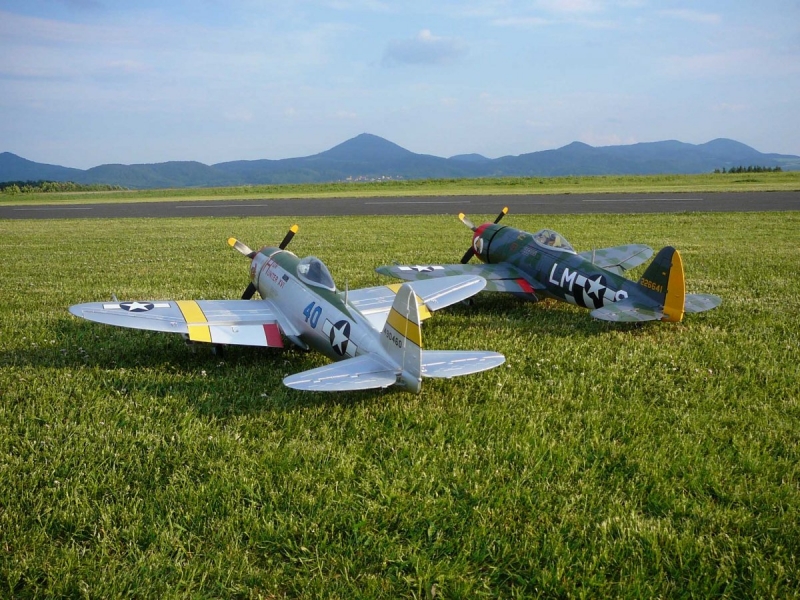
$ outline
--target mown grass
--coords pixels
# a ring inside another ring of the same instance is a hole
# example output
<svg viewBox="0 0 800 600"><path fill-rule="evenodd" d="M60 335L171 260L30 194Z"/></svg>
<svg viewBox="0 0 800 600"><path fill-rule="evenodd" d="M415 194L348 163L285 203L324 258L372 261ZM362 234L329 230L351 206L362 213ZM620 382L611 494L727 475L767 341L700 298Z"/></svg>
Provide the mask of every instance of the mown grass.
<svg viewBox="0 0 800 600"><path fill-rule="evenodd" d="M65 310L72 303L110 298L236 298L247 283L247 262L224 243L231 234L254 246L279 241L290 223L281 219L229 219L0 222L0 333L0 596L175 597L712 597L797 597L800 548L800 301L796 290L800 249L800 213L537 216L508 215L507 224L530 230L546 225L562 232L580 250L628 242L681 248L690 291L717 293L723 306L673 325L616 326L591 320L587 312L558 303L524 304L510 298L481 296L474 307L459 306L437 314L422 327L427 348L490 349L506 353L508 365L476 376L425 382L420 396L392 391L328 395L297 392L281 386L282 376L325 363L317 354L233 348L223 358L189 350L178 337L112 328L75 319ZM315 254L328 263L340 287L385 283L372 268L395 259L412 262L457 260L470 236L454 217L305 218L291 248L300 255Z"/></svg>
<svg viewBox="0 0 800 600"><path fill-rule="evenodd" d="M0 194L0 204L133 202L173 200L209 200L283 198L318 198L429 195L483 195L516 194L695 192L792 191L800 190L800 171L774 173L716 174L681 175L677 174L634 176L513 177L497 178L395 181L367 183L354 183L340 182L313 184L260 185L213 188L186 188L96 192L35 193L14 195Z"/></svg>

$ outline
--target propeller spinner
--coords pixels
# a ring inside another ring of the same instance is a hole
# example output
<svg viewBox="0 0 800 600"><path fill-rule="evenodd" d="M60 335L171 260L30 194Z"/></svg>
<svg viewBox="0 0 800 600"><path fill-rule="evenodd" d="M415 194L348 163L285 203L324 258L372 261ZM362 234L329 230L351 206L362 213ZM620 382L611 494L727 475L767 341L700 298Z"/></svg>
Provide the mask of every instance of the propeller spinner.
<svg viewBox="0 0 800 600"><path fill-rule="evenodd" d="M228 244L245 256L252 259L258 254L246 245L246 244L232 237L228 239ZM290 228L278 247L281 251L285 249L299 229L298 225L294 224ZM256 286L251 281L248 285L240 299L247 300L251 299L257 290Z"/></svg>
<svg viewBox="0 0 800 600"><path fill-rule="evenodd" d="M475 254L474 247L471 245L460 261L462 264L466 264ZM474 232L478 229L463 213L459 213L459 219ZM508 213L508 207L504 207L494 221L494 224L498 224L503 217Z"/></svg>

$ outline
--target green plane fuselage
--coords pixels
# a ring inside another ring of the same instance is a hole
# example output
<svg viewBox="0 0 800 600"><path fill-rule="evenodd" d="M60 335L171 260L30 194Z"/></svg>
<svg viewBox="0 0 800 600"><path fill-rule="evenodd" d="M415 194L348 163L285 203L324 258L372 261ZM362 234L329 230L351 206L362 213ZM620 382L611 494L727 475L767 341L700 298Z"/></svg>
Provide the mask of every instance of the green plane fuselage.
<svg viewBox="0 0 800 600"><path fill-rule="evenodd" d="M551 230L545 229L533 234L503 225L489 224L477 228L472 244L477 257L485 263L493 264L510 263L531 278L531 294L519 293L515 294L533 300L549 297L590 309L600 308L608 303L630 298L640 304L660 305L667 281L650 281L648 287L606 270L577 254L563 236Z"/></svg>

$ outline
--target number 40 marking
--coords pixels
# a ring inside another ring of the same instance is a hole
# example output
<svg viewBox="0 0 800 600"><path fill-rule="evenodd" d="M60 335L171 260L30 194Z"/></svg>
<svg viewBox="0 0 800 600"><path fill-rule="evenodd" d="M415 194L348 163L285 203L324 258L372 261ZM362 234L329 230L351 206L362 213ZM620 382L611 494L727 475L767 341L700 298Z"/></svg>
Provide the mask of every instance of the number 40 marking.
<svg viewBox="0 0 800 600"><path fill-rule="evenodd" d="M306 322L310 324L312 328L316 328L322 311L322 306L315 306L315 302L311 302L303 311L303 314L306 318Z"/></svg>

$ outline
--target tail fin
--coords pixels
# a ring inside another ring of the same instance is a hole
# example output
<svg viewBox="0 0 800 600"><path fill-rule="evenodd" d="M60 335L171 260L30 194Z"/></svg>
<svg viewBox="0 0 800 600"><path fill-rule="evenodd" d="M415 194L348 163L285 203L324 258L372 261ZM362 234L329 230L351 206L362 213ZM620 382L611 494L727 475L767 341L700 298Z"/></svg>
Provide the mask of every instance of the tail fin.
<svg viewBox="0 0 800 600"><path fill-rule="evenodd" d="M383 329L381 341L384 350L402 370L398 384L413 392L419 392L421 385L421 352L422 340L420 318L416 295L409 284L404 284L399 288Z"/></svg>
<svg viewBox="0 0 800 600"><path fill-rule="evenodd" d="M685 286L684 271L680 253L675 248L668 246L659 251L638 282L650 296L656 299L663 304L663 321L678 322L682 320L685 308Z"/></svg>

